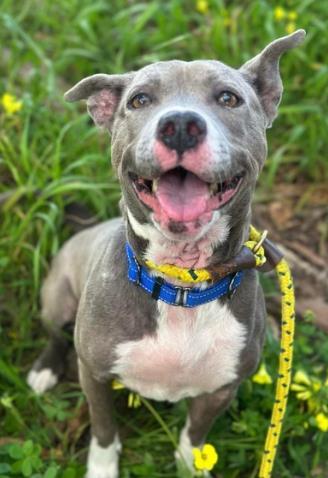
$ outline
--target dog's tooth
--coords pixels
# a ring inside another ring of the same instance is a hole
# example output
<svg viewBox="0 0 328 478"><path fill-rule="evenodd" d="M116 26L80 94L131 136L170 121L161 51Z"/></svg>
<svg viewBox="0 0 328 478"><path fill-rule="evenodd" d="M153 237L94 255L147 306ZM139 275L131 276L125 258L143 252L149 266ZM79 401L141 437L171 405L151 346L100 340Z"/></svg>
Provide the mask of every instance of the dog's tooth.
<svg viewBox="0 0 328 478"><path fill-rule="evenodd" d="M215 195L218 191L218 184L216 183L211 183L209 186L209 190L211 194L211 195Z"/></svg>
<svg viewBox="0 0 328 478"><path fill-rule="evenodd" d="M155 193L156 193L158 186L158 179L154 179L152 182L152 192Z"/></svg>

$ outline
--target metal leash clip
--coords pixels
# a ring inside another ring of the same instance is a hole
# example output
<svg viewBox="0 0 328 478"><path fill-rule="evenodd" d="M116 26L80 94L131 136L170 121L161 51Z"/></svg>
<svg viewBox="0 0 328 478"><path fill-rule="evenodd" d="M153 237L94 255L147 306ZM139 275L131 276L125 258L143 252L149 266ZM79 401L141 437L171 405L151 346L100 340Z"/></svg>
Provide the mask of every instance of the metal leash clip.
<svg viewBox="0 0 328 478"><path fill-rule="evenodd" d="M252 252L257 253L260 248L266 239L268 234L268 230L264 230L259 240L255 245L252 251Z"/></svg>

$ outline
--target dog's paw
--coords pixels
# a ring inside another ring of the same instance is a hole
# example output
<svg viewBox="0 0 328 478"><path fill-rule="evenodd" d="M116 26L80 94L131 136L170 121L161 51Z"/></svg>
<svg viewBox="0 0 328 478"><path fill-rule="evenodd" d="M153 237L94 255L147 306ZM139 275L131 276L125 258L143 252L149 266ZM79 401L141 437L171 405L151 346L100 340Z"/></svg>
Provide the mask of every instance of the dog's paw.
<svg viewBox="0 0 328 478"><path fill-rule="evenodd" d="M193 448L189 437L187 431L187 426L181 431L178 449L176 450L174 454L177 466L179 476L186 476L191 477L195 476L194 463L194 459L192 450Z"/></svg>
<svg viewBox="0 0 328 478"><path fill-rule="evenodd" d="M85 478L119 478L119 468L118 464L119 460L119 454L121 451L121 444L117 435L116 435L113 442L106 448L99 446L97 439L93 436L90 445L87 467L87 473Z"/></svg>
<svg viewBox="0 0 328 478"><path fill-rule="evenodd" d="M85 478L117 478L119 477L117 467L113 466L107 467L106 469L104 468L100 465L94 464L94 465L88 467L87 475L86 473Z"/></svg>
<svg viewBox="0 0 328 478"><path fill-rule="evenodd" d="M178 476L182 478L191 478L195 477L204 478L210 478L211 474L206 470L202 471L197 471L194 466L194 461L193 448L187 431L188 423L182 431L181 431L178 449L174 453L178 471Z"/></svg>
<svg viewBox="0 0 328 478"><path fill-rule="evenodd" d="M45 369L37 370L31 369L27 377L27 382L29 386L33 389L36 394L41 395L46 391L54 387L58 382L58 377L53 372L50 368L43 368Z"/></svg>

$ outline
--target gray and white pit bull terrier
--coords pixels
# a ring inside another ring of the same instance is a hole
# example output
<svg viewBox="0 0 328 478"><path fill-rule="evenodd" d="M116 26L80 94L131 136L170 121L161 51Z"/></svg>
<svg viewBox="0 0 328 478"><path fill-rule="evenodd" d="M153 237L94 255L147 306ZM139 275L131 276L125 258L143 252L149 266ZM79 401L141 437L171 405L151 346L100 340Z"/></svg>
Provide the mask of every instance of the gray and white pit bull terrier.
<svg viewBox="0 0 328 478"><path fill-rule="evenodd" d="M170 264L189 269L206 268L236 256L247 238L250 224L252 194L267 153L266 130L273 122L282 93L279 65L280 56L303 41L306 32L299 30L269 44L261 53L236 70L218 61L169 61L152 64L137 71L119 75L99 74L83 79L64 95L68 101L87 100L88 111L97 125L108 129L112 137L112 162L122 188L122 218L114 219L77 234L63 245L42 288L42 314L51 334L51 341L29 373L28 382L37 393L43 392L56 384L65 367L65 358L69 345L62 330L75 322L75 345L78 357L80 381L89 403L92 432L87 468L87 478L117 478L120 441L113 414L112 392L108 384L115 377L128 388L150 399L175 402L189 396L190 404L186 425L181 432L179 455L192 467L192 447L200 447L217 416L229 405L240 383L254 372L259 362L264 336L266 314L263 294L254 269L246 270L233 298L225 295L192 308L185 306L190 284L174 281L179 298L175 305L161 299L128 279L128 262L125 248L128 241L138 264L144 265L146 259L158 264ZM156 287L173 280L159 273ZM210 284L202 283L197 290L207 292Z"/></svg>

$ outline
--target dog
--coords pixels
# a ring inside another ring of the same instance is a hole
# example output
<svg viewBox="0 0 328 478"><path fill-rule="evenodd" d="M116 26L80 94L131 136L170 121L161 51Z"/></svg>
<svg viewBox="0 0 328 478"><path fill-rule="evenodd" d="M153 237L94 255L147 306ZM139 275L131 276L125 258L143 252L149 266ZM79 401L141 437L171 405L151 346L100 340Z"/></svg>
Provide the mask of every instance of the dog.
<svg viewBox="0 0 328 478"><path fill-rule="evenodd" d="M229 405L242 381L254 373L258 365L264 340L266 310L263 293L254 268L244 270L236 283L231 287L238 274L222 278L221 296L215 283L183 281L151 268L147 264L168 264L190 273L222 263L238 255L249 233L252 195L267 153L266 131L275 119L282 92L279 64L280 55L304 41L305 31L299 30L269 44L262 52L236 70L215 60L180 61L176 60L154 63L136 71L116 75L98 74L85 78L68 91L65 96L68 101L87 100L87 110L96 124L111 133L112 163L122 189L121 216L83 231L66 242L55 259L42 289L42 316L51 338L48 345L29 372L28 383L36 393L43 393L57 383L64 370L69 343L63 330L75 322L74 343L77 352L80 382L89 404L92 433L87 465L87 478L117 478L119 474L119 454L121 446L113 412L112 390L107 384L115 378L131 390L149 399L174 402L188 397L190 401L186 423L181 433L177 458L183 458L191 470L193 465L192 448L202 445L213 422Z"/></svg>

